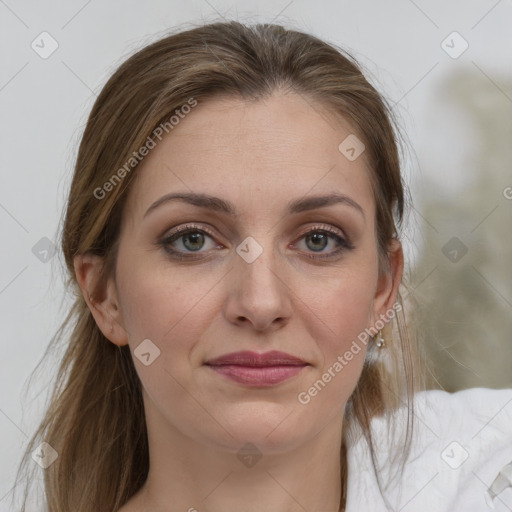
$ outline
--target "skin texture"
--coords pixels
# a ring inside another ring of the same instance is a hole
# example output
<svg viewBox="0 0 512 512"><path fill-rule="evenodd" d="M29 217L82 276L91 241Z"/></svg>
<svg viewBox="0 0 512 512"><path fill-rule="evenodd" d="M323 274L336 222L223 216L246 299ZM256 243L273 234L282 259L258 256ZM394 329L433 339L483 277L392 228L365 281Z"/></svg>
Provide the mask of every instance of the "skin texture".
<svg viewBox="0 0 512 512"><path fill-rule="evenodd" d="M158 347L161 355L147 367L135 356L135 366L142 382L150 449L150 473L145 486L120 511L202 511L337 511L340 497L340 447L344 407L359 379L366 352L363 348L306 406L298 401L298 394L309 389L361 333L394 305L403 270L403 254L398 240L390 247L388 271L379 276L375 230L375 208L365 154L350 162L337 147L352 131L348 123L327 114L319 105L298 95L275 92L270 98L249 103L232 97L201 102L144 160L124 211L116 273L100 290L93 304L90 300L102 261L94 255L76 256L76 276L99 328L114 345L129 344L132 353L145 338ZM310 364L296 376L271 388L251 388L234 382L204 366L205 360L238 350L289 352ZM235 217L177 201L165 203L143 217L150 204L169 192L208 193L233 203L239 214ZM289 201L334 192L345 194L360 205L365 215L344 202L291 215L284 212ZM192 223L211 232L187 242L182 237L167 245L182 253L192 255L192 260L174 260L159 242L168 237L173 228ZM304 234L328 226L355 247L316 261L307 257L333 254L340 246L329 236L327 243ZM264 250L252 263L247 263L235 250L250 235ZM262 456L251 468L241 462L236 453L247 443L255 444Z"/></svg>

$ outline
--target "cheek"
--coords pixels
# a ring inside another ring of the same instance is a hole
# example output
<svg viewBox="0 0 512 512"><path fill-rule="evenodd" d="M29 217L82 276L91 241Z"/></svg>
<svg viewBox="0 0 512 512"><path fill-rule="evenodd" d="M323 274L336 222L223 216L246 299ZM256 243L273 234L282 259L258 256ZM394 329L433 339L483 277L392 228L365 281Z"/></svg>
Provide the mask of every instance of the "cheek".
<svg viewBox="0 0 512 512"><path fill-rule="evenodd" d="M202 274L199 278L196 273L179 271L164 263L156 263L149 258L139 257L138 259L132 258L129 263L120 258L118 268L120 298L122 313L130 342L135 345L143 339L148 338L155 341L159 346L167 343L180 341L184 332L189 339L193 335L208 311L203 303L214 283L212 275Z"/></svg>
<svg viewBox="0 0 512 512"><path fill-rule="evenodd" d="M308 307L303 309L306 325L309 325L310 333L321 352L322 361L319 361L322 373L329 372L322 381L329 382L334 382L328 387L352 391L351 385L355 386L364 362L368 338L365 331L370 326L375 286L375 276L370 266L366 269L362 264L358 270L349 272L340 272L338 276L330 278L328 286L324 286L323 291L313 287L314 292L305 293L302 299Z"/></svg>
<svg viewBox="0 0 512 512"><path fill-rule="evenodd" d="M123 287L119 294L123 297L122 312L126 324L130 348L133 355L136 369L146 391L156 403L168 403L164 410L169 410L172 403L180 403L186 397L180 384L190 381L190 366L197 363L196 348L215 312L209 292L216 282L209 277L198 278L197 274L180 272L163 265L161 268L143 263L139 266L134 265L129 269L124 267L124 275L120 267L119 277L123 280ZM147 367L137 359L138 347L147 338L158 348L150 346L149 350L159 350L157 357ZM193 417L197 412L190 403L190 409L187 414Z"/></svg>
<svg viewBox="0 0 512 512"><path fill-rule="evenodd" d="M316 344L321 353L319 364L311 378L300 390L297 396L299 407L304 409L304 413L321 419L322 426L328 423L340 414L356 386L362 371L367 349L366 340L362 334L369 325L372 300L372 282L356 279L360 286L354 287L352 279L347 278L327 293L310 299L312 304L317 299L316 309L310 312L307 321L311 330L310 335L316 340Z"/></svg>
<svg viewBox="0 0 512 512"><path fill-rule="evenodd" d="M322 282L323 286L311 287L304 286L302 299L304 303L312 308L327 330L327 339L338 336L337 346L342 344L369 326L376 284L376 276L374 270L369 266L361 266L356 269L348 269L331 275L329 279Z"/></svg>

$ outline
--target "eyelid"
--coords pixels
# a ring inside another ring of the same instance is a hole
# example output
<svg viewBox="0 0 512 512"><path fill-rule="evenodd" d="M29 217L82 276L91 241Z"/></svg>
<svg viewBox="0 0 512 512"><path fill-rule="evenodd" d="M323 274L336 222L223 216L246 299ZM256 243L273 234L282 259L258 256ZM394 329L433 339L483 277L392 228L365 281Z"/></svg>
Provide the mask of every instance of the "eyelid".
<svg viewBox="0 0 512 512"><path fill-rule="evenodd" d="M209 235L213 238L216 237L210 229L203 225L199 225L192 223L188 224L185 224L178 227L163 235L165 239L167 239L177 234L193 230L203 231Z"/></svg>
<svg viewBox="0 0 512 512"><path fill-rule="evenodd" d="M333 227L327 224L320 223L318 224L312 224L307 226L297 237L297 241L312 231L319 230L323 230L343 238L349 243L349 239L347 236L341 229ZM176 228L164 234L162 238L166 239L170 238L174 235L196 229L199 231L203 231L215 239L216 235L205 225L201 225L193 223L187 223Z"/></svg>
<svg viewBox="0 0 512 512"><path fill-rule="evenodd" d="M309 225L298 235L298 239L302 238L305 235L313 231L326 231L333 234L343 238L348 241L348 238L343 231L338 228L335 228L327 224L315 224Z"/></svg>

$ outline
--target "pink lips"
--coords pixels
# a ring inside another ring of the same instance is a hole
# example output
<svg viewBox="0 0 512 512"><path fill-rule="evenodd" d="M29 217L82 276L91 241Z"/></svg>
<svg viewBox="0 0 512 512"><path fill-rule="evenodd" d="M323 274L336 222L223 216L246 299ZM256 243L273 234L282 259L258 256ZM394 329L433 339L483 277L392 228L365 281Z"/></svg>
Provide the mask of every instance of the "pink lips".
<svg viewBox="0 0 512 512"><path fill-rule="evenodd" d="M286 353L277 351L272 351L261 354L255 352L243 351L224 355L208 361L204 364L226 377L239 383L251 386L264 387L275 385L288 379L299 373L308 363L298 358Z"/></svg>

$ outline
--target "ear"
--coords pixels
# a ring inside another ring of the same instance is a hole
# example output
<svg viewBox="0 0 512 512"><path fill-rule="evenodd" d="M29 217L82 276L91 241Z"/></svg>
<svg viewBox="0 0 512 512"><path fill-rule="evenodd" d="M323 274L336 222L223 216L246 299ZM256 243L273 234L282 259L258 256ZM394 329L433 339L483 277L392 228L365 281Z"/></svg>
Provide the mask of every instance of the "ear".
<svg viewBox="0 0 512 512"><path fill-rule="evenodd" d="M373 321L371 325L374 326L377 321L382 320L387 324L392 317L385 313L392 311L395 304L404 269L404 262L402 246L400 242L397 238L393 238L388 246L388 258L389 262L386 268L382 270L379 276L376 292L373 303Z"/></svg>
<svg viewBox="0 0 512 512"><path fill-rule="evenodd" d="M104 263L103 259L97 255L86 253L74 257L74 267L76 277L84 298L99 328L102 332L104 336L116 345L120 346L128 344L128 338L124 326L114 281L110 276L104 277L101 273Z"/></svg>

